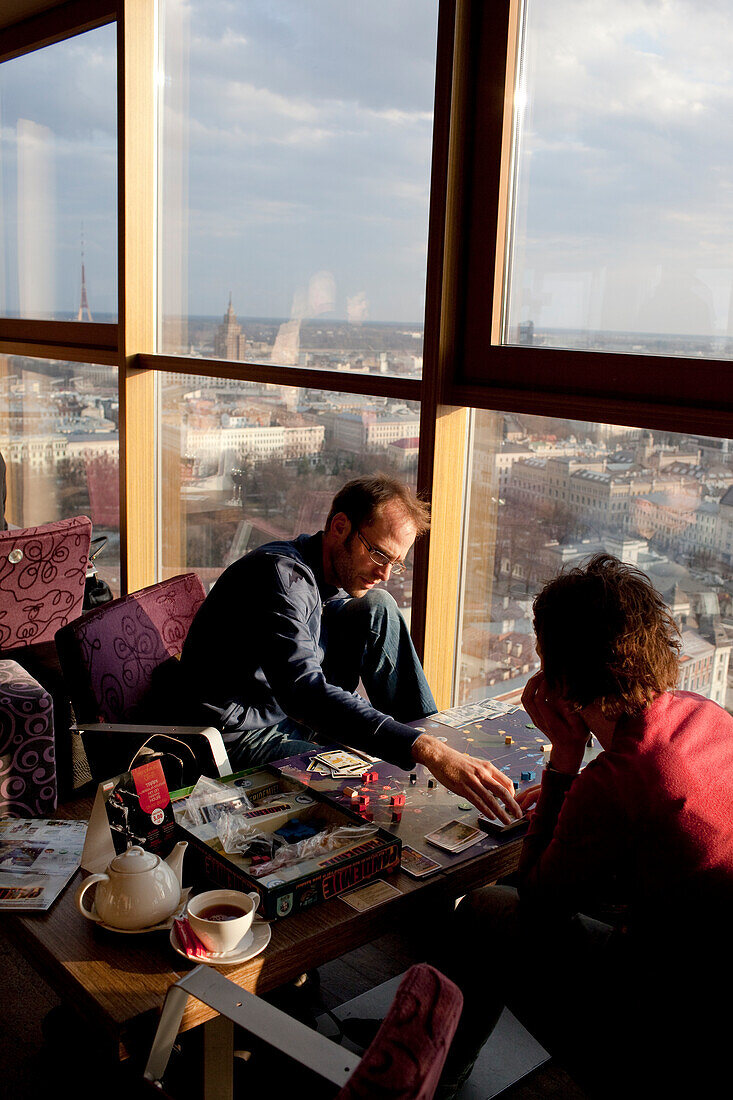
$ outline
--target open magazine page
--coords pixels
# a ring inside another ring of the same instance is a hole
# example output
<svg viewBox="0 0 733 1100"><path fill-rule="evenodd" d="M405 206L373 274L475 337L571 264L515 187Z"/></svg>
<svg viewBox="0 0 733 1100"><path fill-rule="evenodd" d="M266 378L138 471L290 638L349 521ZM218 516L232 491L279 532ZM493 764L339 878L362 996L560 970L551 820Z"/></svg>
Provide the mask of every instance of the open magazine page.
<svg viewBox="0 0 733 1100"><path fill-rule="evenodd" d="M8 819L0 822L0 910L47 910L80 866L87 825L86 821L67 821L48 819Z"/></svg>

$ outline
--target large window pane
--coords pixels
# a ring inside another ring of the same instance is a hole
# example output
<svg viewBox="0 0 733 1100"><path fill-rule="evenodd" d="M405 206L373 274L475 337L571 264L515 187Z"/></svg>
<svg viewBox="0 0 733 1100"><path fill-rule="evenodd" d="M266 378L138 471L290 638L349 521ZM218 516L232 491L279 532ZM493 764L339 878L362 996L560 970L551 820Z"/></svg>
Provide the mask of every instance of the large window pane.
<svg viewBox="0 0 733 1100"><path fill-rule="evenodd" d="M733 441L530 416L481 411L473 414L470 498L456 697L460 703L495 694L518 701L522 686L538 666L532 628L532 596L566 565L579 563L598 551L608 552L642 569L662 593L683 633L680 686L730 706L728 668L733 631Z"/></svg>
<svg viewBox="0 0 733 1100"><path fill-rule="evenodd" d="M524 48L518 97L518 135L509 269L510 277L504 335L506 343L672 355L730 357L733 351L733 205L733 135L731 131L733 84L729 42L733 28L733 10L728 5L697 0L616 0L612 5L596 0L526 0Z"/></svg>
<svg viewBox="0 0 733 1100"><path fill-rule="evenodd" d="M0 64L0 315L36 319L114 321L117 316L117 252L116 27L113 23Z"/></svg>
<svg viewBox="0 0 733 1100"><path fill-rule="evenodd" d="M415 485L420 411L415 404L319 391L170 374L160 374L162 491L163 575L194 569L208 587L226 566L246 552L266 542L322 530L332 498L343 483L359 474L381 470ZM412 558L409 554L406 572L390 579L388 587L405 613L410 611L412 586Z"/></svg>
<svg viewBox="0 0 733 1100"><path fill-rule="evenodd" d="M416 376L421 370L437 15L437 0L377 0L369 5L332 0L229 3L222 0L164 0L161 25L165 74L161 118L161 351L221 358Z"/></svg>
<svg viewBox="0 0 733 1100"><path fill-rule="evenodd" d="M107 536L96 560L98 575L109 583L115 594L120 592L118 402L117 369L105 366L0 356L0 449L7 467L6 521L17 527L30 527L81 514L92 519L94 539Z"/></svg>

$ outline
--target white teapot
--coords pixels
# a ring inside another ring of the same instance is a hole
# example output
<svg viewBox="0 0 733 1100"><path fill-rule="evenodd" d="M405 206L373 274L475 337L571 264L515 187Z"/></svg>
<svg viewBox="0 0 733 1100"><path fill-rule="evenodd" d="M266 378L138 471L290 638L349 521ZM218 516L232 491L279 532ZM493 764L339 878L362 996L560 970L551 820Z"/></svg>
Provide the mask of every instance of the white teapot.
<svg viewBox="0 0 733 1100"><path fill-rule="evenodd" d="M124 931L140 930L162 923L176 911L181 901L182 887L182 862L187 842L179 841L165 861L139 846L133 846L112 860L104 873L93 874L85 879L77 891L76 904L81 914L93 921ZM83 902L84 895L93 884L97 884L93 908L88 910Z"/></svg>

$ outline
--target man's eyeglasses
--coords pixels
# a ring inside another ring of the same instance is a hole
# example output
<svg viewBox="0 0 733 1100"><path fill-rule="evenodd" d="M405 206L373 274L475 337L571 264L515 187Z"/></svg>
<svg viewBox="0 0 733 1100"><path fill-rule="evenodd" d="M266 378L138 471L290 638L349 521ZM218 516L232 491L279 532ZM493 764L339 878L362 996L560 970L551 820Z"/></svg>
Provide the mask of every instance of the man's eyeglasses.
<svg viewBox="0 0 733 1100"><path fill-rule="evenodd" d="M404 572L406 567L404 562L394 561L381 551L368 542L361 532L357 530L357 536L367 550L372 561L380 567L390 566L393 574L398 575Z"/></svg>

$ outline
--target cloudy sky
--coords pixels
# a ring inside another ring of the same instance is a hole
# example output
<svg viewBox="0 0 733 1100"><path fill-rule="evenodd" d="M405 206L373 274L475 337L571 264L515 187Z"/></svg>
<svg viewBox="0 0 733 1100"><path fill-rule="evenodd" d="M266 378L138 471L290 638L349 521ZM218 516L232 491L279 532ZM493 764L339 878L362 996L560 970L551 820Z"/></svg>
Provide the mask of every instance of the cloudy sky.
<svg viewBox="0 0 733 1100"><path fill-rule="evenodd" d="M436 0L165 0L162 27L161 292L167 313L223 314L230 293L239 316L316 316L420 323L423 313L436 19ZM536 325L725 335L733 333L733 249L733 84L730 60L733 14L729 0L529 0L509 323L532 319ZM103 29L6 64L0 72L0 186L5 264L0 272L0 302L10 311L48 299L55 309L77 310L81 222L92 312L114 311L116 290L114 87L114 28ZM38 275L16 259L19 235Z"/></svg>
<svg viewBox="0 0 733 1100"><path fill-rule="evenodd" d="M733 334L731 292L733 285L733 87L731 53L733 9L726 0L529 0L526 43L526 101L520 147L512 319L564 327L674 333Z"/></svg>

